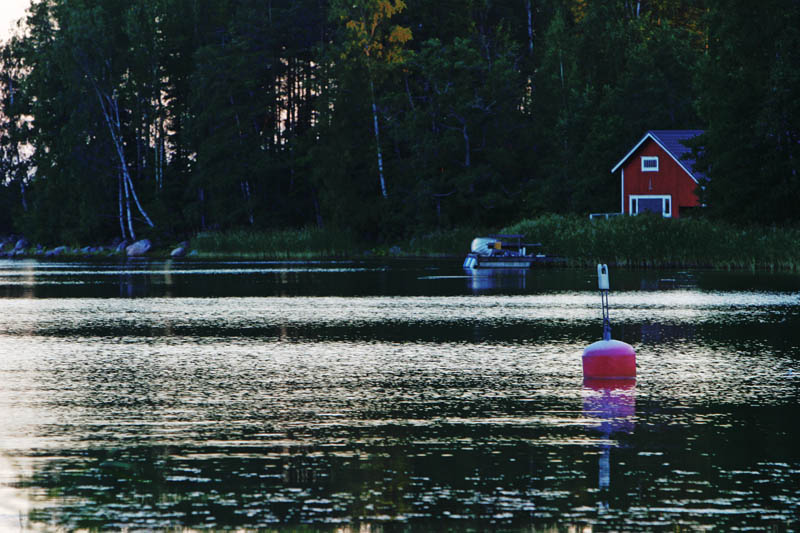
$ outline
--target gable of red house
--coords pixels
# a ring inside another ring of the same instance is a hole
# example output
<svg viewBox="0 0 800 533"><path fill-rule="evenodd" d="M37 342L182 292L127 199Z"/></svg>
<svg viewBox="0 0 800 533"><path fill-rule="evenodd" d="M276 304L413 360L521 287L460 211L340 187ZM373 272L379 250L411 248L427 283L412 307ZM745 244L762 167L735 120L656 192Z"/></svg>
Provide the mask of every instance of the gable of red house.
<svg viewBox="0 0 800 533"><path fill-rule="evenodd" d="M613 169L612 173L620 172L621 186L621 214L637 214L645 212L652 212L667 217L677 218L700 206L696 191L699 184L704 180L704 176L693 169L694 161L691 157L691 151L684 142L704 132L700 130L651 130L625 155Z"/></svg>

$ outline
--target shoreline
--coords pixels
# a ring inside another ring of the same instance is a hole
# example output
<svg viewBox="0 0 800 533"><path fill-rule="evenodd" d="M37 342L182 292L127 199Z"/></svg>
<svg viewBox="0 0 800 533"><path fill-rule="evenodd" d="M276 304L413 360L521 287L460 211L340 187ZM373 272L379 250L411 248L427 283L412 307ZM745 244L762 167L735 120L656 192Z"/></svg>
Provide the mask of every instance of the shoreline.
<svg viewBox="0 0 800 533"><path fill-rule="evenodd" d="M524 220L497 230L464 227L435 230L405 238L396 238L380 244L366 241L346 230L315 228L272 230L241 230L201 232L182 242L173 244L172 238L153 237L153 243L146 239L132 243L112 241L111 245L45 247L40 244L31 244L22 236L0 237L0 258L65 261L84 260L125 260L134 256L154 260L179 259L206 261L358 261L381 260L452 261L462 263L475 237L497 233L524 235L529 242L542 242L542 253L550 257L564 258L556 265L538 265L533 268L586 268L601 263L617 268L638 269L683 268L761 272L800 272L800 228L788 227L735 226L726 222L697 218L672 219L648 216L624 217L593 221L583 217L550 214ZM144 250L134 245L146 243Z"/></svg>
<svg viewBox="0 0 800 533"><path fill-rule="evenodd" d="M168 250L157 250L148 254L130 257L118 252L95 253L91 254L65 252L56 256L46 256L41 253L23 253L10 256L0 254L0 259L14 262L34 260L44 263L92 262L139 263L150 261L175 261L189 263L211 262L274 263L312 264L317 263L351 263L388 261L395 262L422 262L426 261L445 262L452 261L454 265L461 266L464 257L451 254L436 254L424 255L406 254L390 255L358 254L343 256L306 255L298 256L275 256L249 252L220 254L214 253L199 253L178 257L171 257ZM613 268L632 271L645 270L669 270L684 269L714 271L729 271L761 273L800 273L799 269L792 266L784 267L762 264L742 265L738 264L690 263L673 263L648 260L633 263L622 261L618 262L585 258L575 259L565 258L564 262L536 265L519 271L534 272L540 270L567 269L567 270L593 268L599 263L604 263ZM501 269L483 268L476 271L487 273L499 271L507 272L515 269Z"/></svg>

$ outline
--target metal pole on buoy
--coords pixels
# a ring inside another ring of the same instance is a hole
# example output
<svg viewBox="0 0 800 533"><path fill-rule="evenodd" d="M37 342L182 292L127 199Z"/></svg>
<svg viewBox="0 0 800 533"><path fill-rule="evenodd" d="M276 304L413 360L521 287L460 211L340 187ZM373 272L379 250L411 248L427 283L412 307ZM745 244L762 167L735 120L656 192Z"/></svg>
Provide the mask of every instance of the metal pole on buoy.
<svg viewBox="0 0 800 533"><path fill-rule="evenodd" d="M611 339L611 326L609 316L608 294L610 289L608 267L604 264L598 264L597 268L598 276L598 287L600 291L603 323L603 340L598 341L585 348L582 358L584 379L636 379L636 357L634 349L627 343Z"/></svg>
<svg viewBox="0 0 800 533"><path fill-rule="evenodd" d="M597 264L598 280L598 286L600 291L603 321L603 340L611 340L611 332L609 314L608 295L610 286L609 281L607 264Z"/></svg>

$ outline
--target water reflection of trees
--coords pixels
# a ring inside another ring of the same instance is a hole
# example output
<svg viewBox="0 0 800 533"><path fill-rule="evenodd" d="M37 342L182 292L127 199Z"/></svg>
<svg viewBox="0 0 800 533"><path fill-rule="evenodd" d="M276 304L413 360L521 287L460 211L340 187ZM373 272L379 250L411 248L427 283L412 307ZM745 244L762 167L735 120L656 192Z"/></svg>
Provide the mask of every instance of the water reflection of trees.
<svg viewBox="0 0 800 533"><path fill-rule="evenodd" d="M359 523L368 523L372 529L391 531L408 522L436 529L450 523L452 529L487 529L499 523L532 531L559 531L547 524L575 504L576 495L582 503L592 501L585 480L574 477L574 470L588 467L590 462L580 446L555 446L556 442L582 441L583 429L561 415L546 415L524 403L488 399L472 398L473 413L455 408L444 417L431 411L398 413L398 419L419 416L420 424L395 423L335 425L273 433L270 439L291 442L309 441L309 445L259 445L257 434L208 433L195 436L196 445L188 441L168 445L71 448L50 456L23 485L49 493L49 504L31 514L31 521L58 525L68 529L121 527L155 529L178 527L266 528L273 524L338 523L342 531L358 531ZM496 425L487 422L500 411L521 421ZM381 407L368 416L367 421L387 419ZM544 416L552 418L544 422L532 422Z"/></svg>

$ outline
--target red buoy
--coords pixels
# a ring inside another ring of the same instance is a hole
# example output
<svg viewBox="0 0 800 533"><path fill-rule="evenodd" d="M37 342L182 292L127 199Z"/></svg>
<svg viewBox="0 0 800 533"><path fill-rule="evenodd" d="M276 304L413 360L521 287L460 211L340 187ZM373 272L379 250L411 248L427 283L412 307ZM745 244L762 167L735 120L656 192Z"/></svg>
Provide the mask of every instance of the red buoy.
<svg viewBox="0 0 800 533"><path fill-rule="evenodd" d="M593 343L584 350L582 359L584 379L636 379L636 359L634 349L627 343L611 339L611 330L608 307L609 278L607 264L597 264L598 276L598 286L600 291L603 322L603 340Z"/></svg>
<svg viewBox="0 0 800 533"><path fill-rule="evenodd" d="M582 358L584 379L636 379L636 355L634 349L628 344L620 341L610 339L598 341L585 348Z"/></svg>

